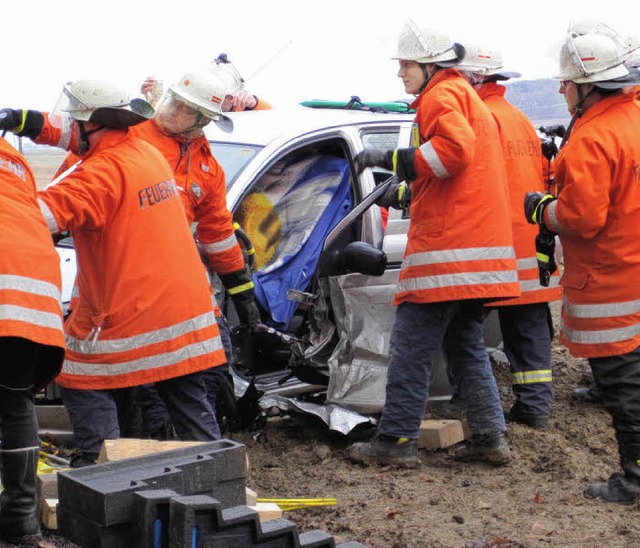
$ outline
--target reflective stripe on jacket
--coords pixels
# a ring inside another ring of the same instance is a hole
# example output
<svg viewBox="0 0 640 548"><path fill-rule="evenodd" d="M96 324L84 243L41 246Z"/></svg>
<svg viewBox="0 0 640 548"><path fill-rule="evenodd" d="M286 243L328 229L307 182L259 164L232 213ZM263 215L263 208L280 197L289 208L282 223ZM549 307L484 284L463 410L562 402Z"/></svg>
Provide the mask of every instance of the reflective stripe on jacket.
<svg viewBox="0 0 640 548"><path fill-rule="evenodd" d="M634 94L619 93L602 99L589 108L575 124L570 137L555 160L555 179L559 189L558 199L545 209L545 225L560 235L564 256L564 271L560 282L564 289L562 314L563 322L560 339L575 356L590 358L625 354L640 346L640 215L640 140L637 135L640 124L640 104Z"/></svg>
<svg viewBox="0 0 640 548"><path fill-rule="evenodd" d="M491 112L497 124L501 140L510 197L511 219L514 245L517 261L517 271L522 295L517 298L491 303L492 306L519 305L559 300L562 294L559 284L559 270L551 276L549 287L540 286L535 244L535 239L538 233L538 227L527 222L523 210L523 198L527 191L542 191L544 187L542 167L541 143L533 126L527 117L504 98L506 87L495 83L485 83L477 90L479 95Z"/></svg>
<svg viewBox="0 0 640 548"><path fill-rule="evenodd" d="M0 138L0 240L2 251L0 274L0 337L20 337L40 344L65 348L62 326L60 259L54 248L51 236L42 217L37 202L34 176L25 159L4 138Z"/></svg>
<svg viewBox="0 0 640 548"><path fill-rule="evenodd" d="M511 297L520 295L512 237L507 188L497 127L491 115L476 93L455 69L444 69L437 72L411 107L417 108L416 118L420 146L415 155L416 180L412 182L411 218L406 249L394 303L451 301L465 299L490 299Z"/></svg>
<svg viewBox="0 0 640 548"><path fill-rule="evenodd" d="M129 130L109 130L91 149L73 172L39 193L41 207L51 231L71 230L77 254L77 303L65 325L68 351L58 382L65 387L84 389L110 389L149 383L206 369L226 361L213 311L209 284L188 226L170 167L157 149L136 137Z"/></svg>

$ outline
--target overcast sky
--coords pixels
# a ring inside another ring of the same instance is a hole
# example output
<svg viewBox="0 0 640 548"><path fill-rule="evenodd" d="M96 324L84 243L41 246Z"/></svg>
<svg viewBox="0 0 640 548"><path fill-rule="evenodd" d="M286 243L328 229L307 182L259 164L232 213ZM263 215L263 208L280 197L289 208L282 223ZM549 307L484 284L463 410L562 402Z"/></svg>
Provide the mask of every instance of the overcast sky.
<svg viewBox="0 0 640 548"><path fill-rule="evenodd" d="M389 60L395 51L398 33L406 17L411 17L420 25L445 30L456 42L473 41L501 51L507 67L521 72L526 79L551 77L556 69L556 54L570 21L585 18L606 21L624 35L640 35L640 2L629 0L545 0L522 2L515 0L396 0L388 2L341 0L237 0L230 2L195 0L152 2L137 0L2 0L3 76L0 92L0 107L52 109L64 81L85 78L107 79L135 92L146 75L156 75L169 84L187 70L201 67L225 51L247 81L247 89L271 102L275 106L312 98L345 100L354 94L371 101L404 98L403 86L396 76L398 62Z"/></svg>

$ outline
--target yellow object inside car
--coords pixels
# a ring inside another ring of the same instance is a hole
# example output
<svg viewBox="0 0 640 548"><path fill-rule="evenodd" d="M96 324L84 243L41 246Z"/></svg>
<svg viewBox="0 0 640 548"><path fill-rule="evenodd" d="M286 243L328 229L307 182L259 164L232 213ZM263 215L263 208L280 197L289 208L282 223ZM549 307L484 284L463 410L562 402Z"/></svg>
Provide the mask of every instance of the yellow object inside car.
<svg viewBox="0 0 640 548"><path fill-rule="evenodd" d="M252 242L255 250L254 270L259 271L271 261L282 237L282 222L267 195L259 192L253 192L243 199L234 215L235 219L242 227Z"/></svg>

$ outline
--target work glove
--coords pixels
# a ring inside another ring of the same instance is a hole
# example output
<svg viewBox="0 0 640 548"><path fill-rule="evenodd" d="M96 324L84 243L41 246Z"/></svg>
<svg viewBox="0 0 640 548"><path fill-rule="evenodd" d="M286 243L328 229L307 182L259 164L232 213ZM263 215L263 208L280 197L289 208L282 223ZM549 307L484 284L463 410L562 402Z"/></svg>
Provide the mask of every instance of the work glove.
<svg viewBox="0 0 640 548"><path fill-rule="evenodd" d="M358 174L362 173L366 168L375 167L379 167L393 172L393 158L394 150L366 149L357 154L354 160L356 170Z"/></svg>
<svg viewBox="0 0 640 548"><path fill-rule="evenodd" d="M226 293L232 300L241 324L251 327L255 327L261 321L260 312L255 299L254 285L251 273L248 266L240 270L226 274L219 274L219 277L226 291Z"/></svg>
<svg viewBox="0 0 640 548"><path fill-rule="evenodd" d="M539 273L539 281L541 286L548 287L550 282L550 277L557 269L557 265L555 259L555 249L556 243L555 234L546 229L544 226L540 226L538 234L535 239L536 255Z"/></svg>
<svg viewBox="0 0 640 548"><path fill-rule="evenodd" d="M23 121L23 111L9 108L5 108L0 110L0 130L6 130L11 131L17 128L22 125Z"/></svg>
<svg viewBox="0 0 640 548"><path fill-rule="evenodd" d="M544 194L541 192L527 192L524 199L524 211L527 221L532 224L544 225L544 211L549 204L557 198L550 194Z"/></svg>
<svg viewBox="0 0 640 548"><path fill-rule="evenodd" d="M44 122L44 116L41 112L32 110L18 110L5 108L0 110L0 130L10 131L21 137L27 137L33 140L40 135Z"/></svg>
<svg viewBox="0 0 640 548"><path fill-rule="evenodd" d="M551 161L557 154L559 150L553 138L548 140L543 140L541 143L541 148L542 154L547 160Z"/></svg>
<svg viewBox="0 0 640 548"><path fill-rule="evenodd" d="M388 188L382 196L376 200L376 205L386 208L391 208L403 210L409 207L411 199L411 190L410 185L403 181L404 182L399 182L391 183Z"/></svg>
<svg viewBox="0 0 640 548"><path fill-rule="evenodd" d="M261 323L261 316L254 295L249 296L247 295L239 295L232 298L241 325L246 325L254 329L258 323Z"/></svg>
<svg viewBox="0 0 640 548"><path fill-rule="evenodd" d="M396 173L400 181L412 181L417 177L414 162L416 148L402 148L404 149L388 150L366 149L355 156L354 161L357 173L360 174L366 167L380 167Z"/></svg>

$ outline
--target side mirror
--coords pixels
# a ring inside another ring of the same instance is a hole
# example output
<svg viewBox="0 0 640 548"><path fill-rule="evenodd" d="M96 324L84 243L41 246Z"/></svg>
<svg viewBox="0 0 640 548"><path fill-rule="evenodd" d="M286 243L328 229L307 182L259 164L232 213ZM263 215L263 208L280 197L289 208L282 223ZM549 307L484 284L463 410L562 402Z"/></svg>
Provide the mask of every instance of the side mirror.
<svg viewBox="0 0 640 548"><path fill-rule="evenodd" d="M387 256L383 251L364 242L352 242L342 249L334 251L330 251L322 256L320 274L322 276L339 275L354 272L372 276L382 276L386 270L387 260Z"/></svg>

